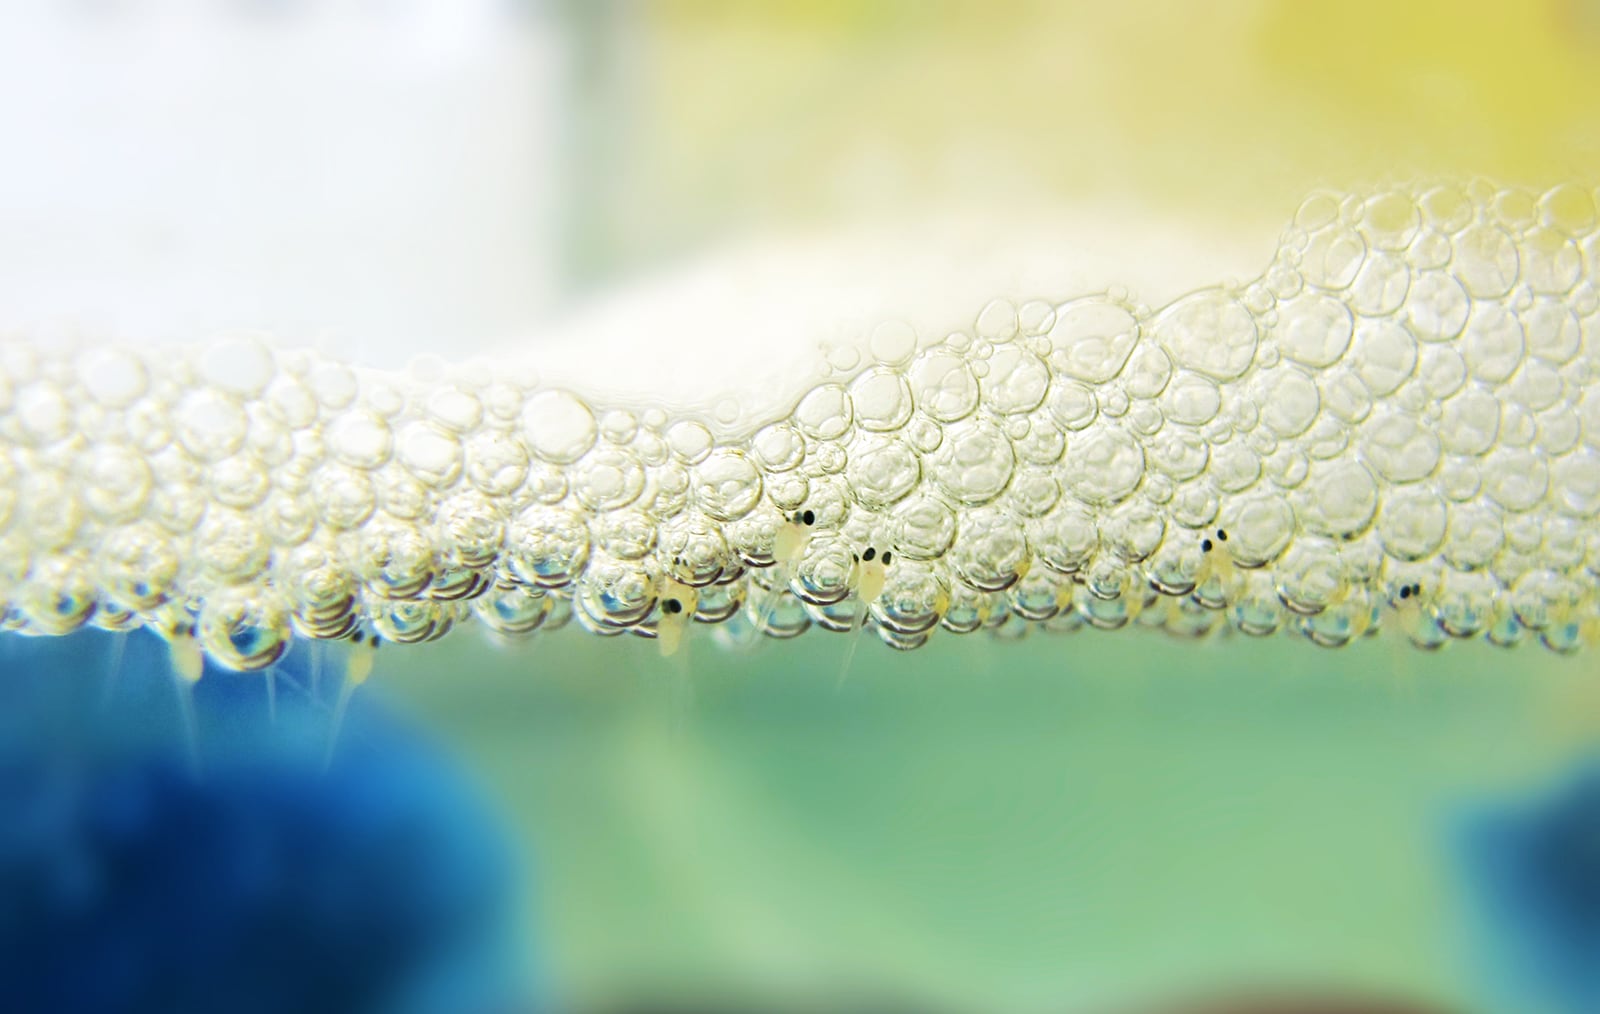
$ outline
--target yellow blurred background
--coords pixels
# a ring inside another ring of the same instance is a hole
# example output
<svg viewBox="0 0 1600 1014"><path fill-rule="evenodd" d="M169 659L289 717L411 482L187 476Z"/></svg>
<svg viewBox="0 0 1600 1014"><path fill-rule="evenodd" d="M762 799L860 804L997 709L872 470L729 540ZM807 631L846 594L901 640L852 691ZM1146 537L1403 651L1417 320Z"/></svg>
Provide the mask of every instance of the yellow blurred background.
<svg viewBox="0 0 1600 1014"><path fill-rule="evenodd" d="M738 3L688 0L627 6L573 4L570 14L587 44L576 63L579 88L597 104L579 112L573 260L594 270L639 263L724 233L864 217L924 215L954 206L1045 206L1058 202L1137 202L1157 214L1220 226L1277 229L1309 191L1434 176L1483 176L1529 186L1593 176L1600 157L1600 5L1590 0L1268 2L1264 0L968 3L910 0Z"/></svg>

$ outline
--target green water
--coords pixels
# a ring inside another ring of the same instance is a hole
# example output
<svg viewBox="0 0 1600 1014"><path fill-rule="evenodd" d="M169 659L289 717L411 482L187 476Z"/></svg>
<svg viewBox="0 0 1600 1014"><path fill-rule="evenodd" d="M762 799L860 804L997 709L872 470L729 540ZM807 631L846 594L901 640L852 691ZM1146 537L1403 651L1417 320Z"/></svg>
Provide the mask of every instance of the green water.
<svg viewBox="0 0 1600 1014"><path fill-rule="evenodd" d="M1448 822L1457 805L1534 783L1580 751L1586 734L1567 718L1582 708L1593 659L1461 644L1430 655L1374 639L1334 652L1286 639L1183 642L1135 633L1089 633L1015 641L945 637L915 654L863 644L848 682L835 689L843 638L813 636L738 656L696 637L687 660L658 658L650 642L560 634L507 652L470 636L387 656L384 685L449 740L503 809L513 838L535 870L525 907L538 938L529 955L573 1004L637 997L880 995L990 1009L1075 1009L1261 980L1361 986L1464 1006L1480 991L1448 859Z"/></svg>

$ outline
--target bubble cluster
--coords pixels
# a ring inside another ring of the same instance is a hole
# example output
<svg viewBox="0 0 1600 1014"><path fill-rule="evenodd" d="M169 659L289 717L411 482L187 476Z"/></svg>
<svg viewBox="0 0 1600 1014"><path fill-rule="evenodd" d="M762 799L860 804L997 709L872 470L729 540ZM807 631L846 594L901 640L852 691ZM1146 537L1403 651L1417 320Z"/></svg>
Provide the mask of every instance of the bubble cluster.
<svg viewBox="0 0 1600 1014"><path fill-rule="evenodd" d="M5 628L40 634L149 625L241 670L270 666L293 636L425 642L471 619L508 638L574 624L594 634L680 638L683 623L753 625L771 637L868 625L892 648L914 648L944 633L1151 626L1181 636L1291 632L1330 647L1388 628L1425 647L1478 636L1500 645L1535 639L1561 652L1600 640L1600 250L1595 192L1569 183L1541 194L1474 183L1312 196L1299 210L1261 277L1148 307L1121 293L981 308L967 330L936 338L887 324L793 404L737 434L704 417L610 404L477 367L390 375L239 337L189 351L68 350L16 342L0 346L0 594Z"/></svg>

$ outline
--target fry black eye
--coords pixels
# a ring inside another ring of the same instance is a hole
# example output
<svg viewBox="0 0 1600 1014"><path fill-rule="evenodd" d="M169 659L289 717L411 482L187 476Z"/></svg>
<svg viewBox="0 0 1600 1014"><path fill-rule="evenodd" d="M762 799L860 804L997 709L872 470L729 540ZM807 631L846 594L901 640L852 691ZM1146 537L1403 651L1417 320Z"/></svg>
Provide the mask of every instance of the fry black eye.
<svg viewBox="0 0 1600 1014"><path fill-rule="evenodd" d="M870 562L874 560L876 556L876 551L874 547L868 547L861 558L867 562Z"/></svg>
<svg viewBox="0 0 1600 1014"><path fill-rule="evenodd" d="M1228 535L1225 530L1218 528L1217 533L1217 540L1224 542L1228 540Z"/></svg>
<svg viewBox="0 0 1600 1014"><path fill-rule="evenodd" d="M1209 539L1204 539L1201 544L1202 553L1209 553L1213 548L1213 542Z"/></svg>
<svg viewBox="0 0 1600 1014"><path fill-rule="evenodd" d="M1399 597L1403 600L1408 599L1411 594L1411 589L1409 585L1402 587L1399 592Z"/></svg>
<svg viewBox="0 0 1600 1014"><path fill-rule="evenodd" d="M807 509L801 516L801 520L805 526L813 526L816 520L814 511Z"/></svg>
<svg viewBox="0 0 1600 1014"><path fill-rule="evenodd" d="M885 551L882 557L882 562L885 567L891 564L892 555L889 551Z"/></svg>
<svg viewBox="0 0 1600 1014"><path fill-rule="evenodd" d="M664 611L669 614L674 615L681 613L683 609L682 603L677 598L670 598L665 601L663 607Z"/></svg>

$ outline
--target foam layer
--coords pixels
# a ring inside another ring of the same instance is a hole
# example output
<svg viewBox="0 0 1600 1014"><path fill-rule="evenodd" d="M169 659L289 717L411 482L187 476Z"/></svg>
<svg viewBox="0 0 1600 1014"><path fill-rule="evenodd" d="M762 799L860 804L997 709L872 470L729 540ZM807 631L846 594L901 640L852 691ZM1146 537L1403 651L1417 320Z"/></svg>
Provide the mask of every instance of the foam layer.
<svg viewBox="0 0 1600 1014"><path fill-rule="evenodd" d="M1595 193L1567 184L1541 194L1478 183L1314 196L1304 204L1260 277L1149 308L1113 291L1057 303L989 303L964 331L941 337L886 323L861 348L834 352L798 403L771 406L740 432L654 406L600 403L508 368L432 366L391 374L235 337L192 350L63 349L13 342L0 355L0 587L7 626L36 633L152 625L242 670L270 666L293 635L338 639L366 629L398 643L434 639L472 616L506 636L576 622L593 633L656 635L681 622L754 624L773 637L868 623L892 647L919 647L936 630L1150 626L1189 636L1228 626L1256 635L1291 630L1326 646L1392 627L1423 647L1477 635L1508 645L1532 635L1561 651L1600 636L1600 308Z"/></svg>

